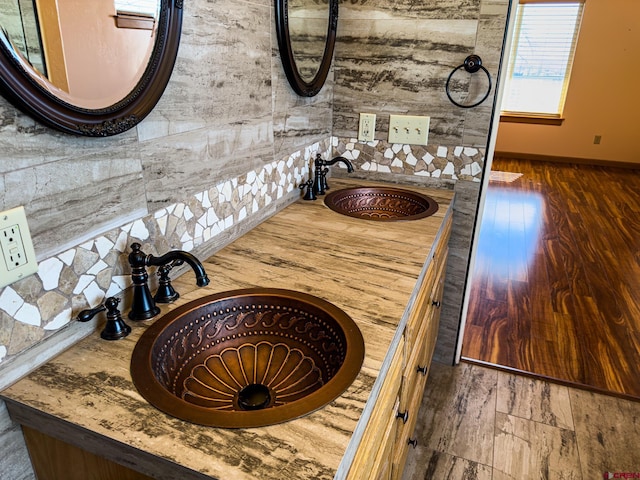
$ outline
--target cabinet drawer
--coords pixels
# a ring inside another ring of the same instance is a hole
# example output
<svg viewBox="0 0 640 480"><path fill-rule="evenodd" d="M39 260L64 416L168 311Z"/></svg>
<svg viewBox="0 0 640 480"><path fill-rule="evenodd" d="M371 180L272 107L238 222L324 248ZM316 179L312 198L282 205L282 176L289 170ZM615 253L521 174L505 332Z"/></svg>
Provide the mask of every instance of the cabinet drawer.
<svg viewBox="0 0 640 480"><path fill-rule="evenodd" d="M406 330L406 345L407 351L412 351L417 337L417 333L427 313L427 309L431 307L434 297L434 289L437 285L438 280L445 275L442 267L446 262L448 250L448 242L450 235L452 224L452 216L449 216L446 224L443 228L442 234L427 268L427 271L420 286L411 312L408 319ZM441 295L436 298L441 299Z"/></svg>
<svg viewBox="0 0 640 480"><path fill-rule="evenodd" d="M387 421L387 425L382 435L382 444L375 459L373 469L372 467L370 478L372 480L390 480L391 476L394 457L394 451L395 441L397 434L398 423L394 415L390 415ZM395 406L392 410L397 412L399 400L398 398Z"/></svg>
<svg viewBox="0 0 640 480"><path fill-rule="evenodd" d="M399 426L397 437L391 478L395 480L401 478L410 444L416 440L412 437L417 419L437 338L440 313L440 307L443 293L447 248L442 251L443 261L439 263L435 282L429 296L426 300L428 305L416 336L413 349L409 354L404 372L400 395L400 411L408 413L407 422Z"/></svg>
<svg viewBox="0 0 640 480"><path fill-rule="evenodd" d="M420 381L423 387L414 389L413 396L410 400L411 405L415 405L413 415L410 414L406 423L399 425L396 440L392 472L392 480L401 479L410 445L410 441L417 441L413 436L424 389L424 385L426 381L426 376Z"/></svg>
<svg viewBox="0 0 640 480"><path fill-rule="evenodd" d="M434 286L436 282L437 264L432 261L429 266L416 297L413 307L407 322L406 331L406 348L407 352L411 352L414 347L418 332L429 307L430 303L429 299Z"/></svg>
<svg viewBox="0 0 640 480"><path fill-rule="evenodd" d="M415 389L424 389L424 379L430 363L426 358L427 356L426 346L429 344L427 336L433 331L432 322L432 315L428 311L428 317L421 324L421 328L417 334L416 341L414 346L405 365L400 393L400 412L404 412L409 411L410 414L417 414L417 408L410 404L410 399L413 397ZM423 375L418 369L427 369ZM435 333L437 336L437 328Z"/></svg>
<svg viewBox="0 0 640 480"><path fill-rule="evenodd" d="M445 261L447 252L449 239L450 237L452 226L452 215L450 215L446 223L443 227L442 233L434 252L434 256L433 257L436 261L439 264Z"/></svg>
<svg viewBox="0 0 640 480"><path fill-rule="evenodd" d="M412 395L414 386L419 373L417 368L424 369L426 374L430 365L437 338L441 305L444 283L444 274L446 266L446 258L444 262L439 264L435 281L428 296L424 298L424 307L419 309L421 317L416 316L412 338L412 342L407 341L405 345L405 355L407 359L403 376L403 385L401 389L401 400L400 405L401 411L406 411L408 400ZM448 248L442 252L446 255Z"/></svg>
<svg viewBox="0 0 640 480"><path fill-rule="evenodd" d="M445 261L440 264L437 278L430 296L431 314L428 322L428 328L421 340L424 342L425 364L430 365L437 339L440 315L444 289L446 265L446 256ZM448 253L448 249L445 249L444 254Z"/></svg>
<svg viewBox="0 0 640 480"><path fill-rule="evenodd" d="M404 337L402 337L393 355L391 363L370 418L361 440L348 475L348 480L370 479L380 450L386 447L383 443L384 439L380 432L386 431L390 419L395 419L397 412L404 360ZM388 440L393 444L393 436Z"/></svg>

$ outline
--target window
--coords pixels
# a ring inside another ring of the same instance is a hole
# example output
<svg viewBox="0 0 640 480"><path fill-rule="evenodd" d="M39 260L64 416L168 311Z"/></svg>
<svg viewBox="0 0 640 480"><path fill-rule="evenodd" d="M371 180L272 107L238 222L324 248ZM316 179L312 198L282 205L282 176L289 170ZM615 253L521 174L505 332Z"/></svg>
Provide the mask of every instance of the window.
<svg viewBox="0 0 640 480"><path fill-rule="evenodd" d="M156 0L114 0L114 3L116 11L127 12L131 14L137 14L146 15L152 17L156 17L160 2Z"/></svg>
<svg viewBox="0 0 640 480"><path fill-rule="evenodd" d="M156 0L114 0L116 12L116 27L121 28L140 29L153 31L158 14L159 2Z"/></svg>
<svg viewBox="0 0 640 480"><path fill-rule="evenodd" d="M502 115L521 117L537 117L541 119L560 120L567 91L583 7L582 1L564 2L545 0L520 0L516 14L516 20L502 106Z"/></svg>

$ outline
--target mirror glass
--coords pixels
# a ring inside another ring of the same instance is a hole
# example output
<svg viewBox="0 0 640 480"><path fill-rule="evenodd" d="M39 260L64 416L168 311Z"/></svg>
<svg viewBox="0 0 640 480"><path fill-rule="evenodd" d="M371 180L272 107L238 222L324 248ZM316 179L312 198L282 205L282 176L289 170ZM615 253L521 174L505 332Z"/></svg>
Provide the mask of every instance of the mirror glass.
<svg viewBox="0 0 640 480"><path fill-rule="evenodd" d="M40 0L0 0L0 23L14 53L23 63L25 70L40 84L59 98L73 105L90 109L103 108L118 102L130 92L140 79L148 63L155 39L159 7L156 0Z"/></svg>
<svg viewBox="0 0 640 480"><path fill-rule="evenodd" d="M182 0L0 0L0 92L17 107L53 128L80 135L103 136L120 133L134 126L151 111L164 91L176 58L182 22Z"/></svg>
<svg viewBox="0 0 640 480"><path fill-rule="evenodd" d="M14 48L21 53L34 68L41 72L46 70L43 55L38 23L36 16L35 6L32 0L0 0L0 26L3 30L6 38L10 39Z"/></svg>
<svg viewBox="0 0 640 480"><path fill-rule="evenodd" d="M321 65L327 38L329 22L329 2L318 0L288 0L289 29L291 48L300 76L304 81L309 82L316 76Z"/></svg>
<svg viewBox="0 0 640 480"><path fill-rule="evenodd" d="M313 96L317 94L325 83L330 67L333 55L337 27L338 9L338 0L276 0L275 5L277 38L284 71L290 84L295 92L303 96Z"/></svg>

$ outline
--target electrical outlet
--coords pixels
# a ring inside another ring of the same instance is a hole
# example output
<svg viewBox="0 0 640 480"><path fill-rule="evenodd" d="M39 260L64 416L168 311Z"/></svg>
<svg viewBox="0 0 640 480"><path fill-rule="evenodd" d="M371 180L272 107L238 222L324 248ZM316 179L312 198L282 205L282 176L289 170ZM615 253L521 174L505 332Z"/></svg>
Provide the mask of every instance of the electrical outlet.
<svg viewBox="0 0 640 480"><path fill-rule="evenodd" d="M601 142L602 136L600 135L596 135L595 134L593 143L597 145L599 145Z"/></svg>
<svg viewBox="0 0 640 480"><path fill-rule="evenodd" d="M373 141L375 136L375 132L376 114L366 113L360 113L360 117L358 135L358 141Z"/></svg>
<svg viewBox="0 0 640 480"><path fill-rule="evenodd" d="M38 267L28 226L25 213L22 206L0 213L0 288L3 287L37 272Z"/></svg>
<svg viewBox="0 0 640 480"><path fill-rule="evenodd" d="M427 145L430 117L426 116L412 116L390 115L389 126L389 132L388 139L390 143L401 144Z"/></svg>

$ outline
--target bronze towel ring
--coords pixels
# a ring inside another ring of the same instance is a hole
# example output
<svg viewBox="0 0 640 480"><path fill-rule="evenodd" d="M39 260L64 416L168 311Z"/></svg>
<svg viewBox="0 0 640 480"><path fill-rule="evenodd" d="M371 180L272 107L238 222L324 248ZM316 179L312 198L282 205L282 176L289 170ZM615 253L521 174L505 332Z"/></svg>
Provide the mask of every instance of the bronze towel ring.
<svg viewBox="0 0 640 480"><path fill-rule="evenodd" d="M462 108L472 108L478 106L486 100L492 88L492 82L490 74L487 69L483 66L481 57L477 55L469 55L464 61L464 63L455 68L450 74L446 82L445 90L450 101L455 105ZM473 104L467 105L460 104L452 98L449 88L450 81L453 75L461 68L463 68L470 73L475 73L480 70L483 70L487 76L489 84L488 90L481 100Z"/></svg>

